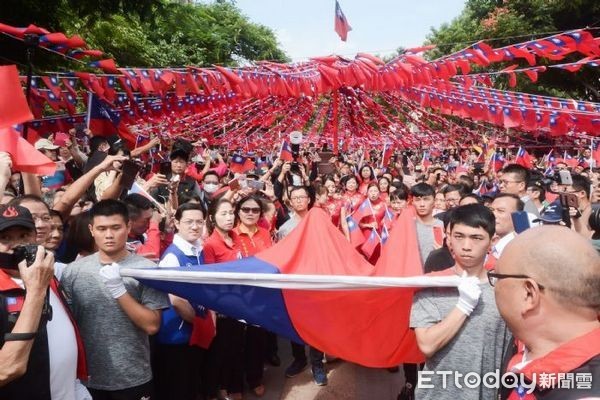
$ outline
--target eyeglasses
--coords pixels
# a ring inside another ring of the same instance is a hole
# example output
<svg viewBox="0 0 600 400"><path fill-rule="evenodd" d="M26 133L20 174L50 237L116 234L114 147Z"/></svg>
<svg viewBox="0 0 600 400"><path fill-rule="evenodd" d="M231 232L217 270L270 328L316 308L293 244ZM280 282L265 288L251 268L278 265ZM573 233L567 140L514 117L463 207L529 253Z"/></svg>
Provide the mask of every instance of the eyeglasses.
<svg viewBox="0 0 600 400"><path fill-rule="evenodd" d="M185 226L191 227L191 226L195 225L200 227L204 225L206 221L202 220L182 220L180 223Z"/></svg>
<svg viewBox="0 0 600 400"><path fill-rule="evenodd" d="M300 201L304 200L308 198L308 196L295 196L290 198L291 201Z"/></svg>
<svg viewBox="0 0 600 400"><path fill-rule="evenodd" d="M534 281L542 291L546 287L536 281L532 278L526 275L518 274L502 274L496 273L492 270L487 272L488 280L491 286L494 287L499 280L502 279L512 278L513 279L530 279Z"/></svg>
<svg viewBox="0 0 600 400"><path fill-rule="evenodd" d="M261 208L259 207L241 207L240 210L241 211L245 213L260 214L261 210Z"/></svg>

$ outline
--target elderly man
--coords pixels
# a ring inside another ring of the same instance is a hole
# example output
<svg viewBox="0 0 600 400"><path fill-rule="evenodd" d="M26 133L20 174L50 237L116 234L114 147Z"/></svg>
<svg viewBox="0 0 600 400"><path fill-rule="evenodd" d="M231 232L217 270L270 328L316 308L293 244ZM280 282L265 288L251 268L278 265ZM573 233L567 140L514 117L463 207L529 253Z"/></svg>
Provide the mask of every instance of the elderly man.
<svg viewBox="0 0 600 400"><path fill-rule="evenodd" d="M600 308L600 257L588 241L568 228L557 226L545 226L528 230L518 236L507 246L494 271L488 273L490 282L495 288L495 296L498 309L517 340L516 353L510 360L507 366L508 371L517 374L518 379L511 392L505 394L504 399L567 399L600 398L600 323L598 319Z"/></svg>

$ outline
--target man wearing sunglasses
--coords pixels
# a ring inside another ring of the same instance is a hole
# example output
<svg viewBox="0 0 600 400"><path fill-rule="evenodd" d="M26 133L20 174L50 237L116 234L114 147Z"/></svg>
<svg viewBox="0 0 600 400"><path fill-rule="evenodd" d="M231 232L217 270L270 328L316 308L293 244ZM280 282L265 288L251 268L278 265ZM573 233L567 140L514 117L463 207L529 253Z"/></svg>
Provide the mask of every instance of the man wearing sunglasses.
<svg viewBox="0 0 600 400"><path fill-rule="evenodd" d="M568 228L559 226L545 226L540 228L529 229L518 236L507 246L494 271L488 273L490 282L494 287L498 309L517 340L513 357L507 357L506 371L524 375L524 386L535 383L535 389L525 394L514 388L507 388L501 398L526 400L542 398L548 400L558 399L562 400L590 398L600 398L600 323L598 319L600 308L600 256L587 240Z"/></svg>
<svg viewBox="0 0 600 400"><path fill-rule="evenodd" d="M411 313L410 325L414 330L419 348L426 357L425 365L419 375L415 399L479 400L496 398L496 389L482 384L472 385L467 376L474 375L482 377L501 368L503 351L509 340L506 326L499 313L495 303L493 288L489 285L484 263L495 229L495 219L493 213L483 205L473 204L456 207L450 215L448 243L455 261L454 266L435 275L458 275L463 277L459 288L430 288L419 291L414 297Z"/></svg>

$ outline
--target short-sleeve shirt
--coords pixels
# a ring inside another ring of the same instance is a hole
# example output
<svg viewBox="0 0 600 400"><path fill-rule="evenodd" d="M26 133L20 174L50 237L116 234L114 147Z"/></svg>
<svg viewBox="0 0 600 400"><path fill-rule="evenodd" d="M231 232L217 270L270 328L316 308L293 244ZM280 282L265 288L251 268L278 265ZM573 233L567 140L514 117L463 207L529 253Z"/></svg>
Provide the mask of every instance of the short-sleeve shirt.
<svg viewBox="0 0 600 400"><path fill-rule="evenodd" d="M416 228L417 236L419 247L419 251L421 258L421 262L424 264L427 259L429 255L435 248L435 240L433 228L434 226L439 227L443 230L443 222L436 219L433 224L425 224L421 223L417 218L416 220Z"/></svg>
<svg viewBox="0 0 600 400"><path fill-rule="evenodd" d="M218 263L235 260L241 258L241 254L235 242L235 238L233 241L233 246L228 245L216 229L207 239L204 244L204 260L206 264ZM235 232L230 232L230 236L234 237Z"/></svg>
<svg viewBox="0 0 600 400"><path fill-rule="evenodd" d="M64 289L85 346L88 366L89 380L84 383L87 387L100 390L121 390L141 385L151 380L150 353L148 335L134 324L107 289L98 272L104 266L100 263L98 252L69 264L64 270L61 279L61 284ZM131 278L123 277L124 283L128 293L139 303L152 310L166 309L170 304L166 294L150 288ZM154 263L138 255L130 254L118 264L124 268L142 268L157 267Z"/></svg>
<svg viewBox="0 0 600 400"><path fill-rule="evenodd" d="M435 387L427 389L417 386L414 398L422 400L432 399L439 400L475 400L496 398L496 389L489 389L483 385L470 389L464 385L464 375L472 371L483 377L487 373L501 369L503 353L509 344L510 334L496 307L493 288L486 282L480 284L482 292L478 305L452 340L430 358L426 360L422 376L432 380L425 383ZM438 323L448 315L456 305L459 297L457 288L431 288L418 291L413 300L410 322L411 328L428 328ZM443 388L443 375L432 373L427 371L459 371L463 376L460 381L462 388L456 387L454 383L455 375L447 375L447 385Z"/></svg>

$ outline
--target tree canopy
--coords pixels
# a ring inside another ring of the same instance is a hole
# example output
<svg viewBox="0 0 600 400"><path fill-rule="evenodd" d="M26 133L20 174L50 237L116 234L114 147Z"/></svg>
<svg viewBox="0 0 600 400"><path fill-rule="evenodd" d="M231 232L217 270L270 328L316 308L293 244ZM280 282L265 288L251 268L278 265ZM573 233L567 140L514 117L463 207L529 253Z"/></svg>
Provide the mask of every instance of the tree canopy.
<svg viewBox="0 0 600 400"><path fill-rule="evenodd" d="M468 0L461 14L451 22L432 29L428 37L428 43L437 45L436 49L426 54L431 60L460 50L480 40L484 40L494 48L538 38L554 32L589 27L593 29L600 26L600 3L596 0ZM550 69L540 75L538 82L533 83L526 79L519 79L515 90L548 95L600 101L600 71L596 68L584 68L575 74L563 70ZM507 88L507 76L497 77L497 87ZM573 55L563 62L577 61L579 55Z"/></svg>
<svg viewBox="0 0 600 400"><path fill-rule="evenodd" d="M192 65L205 66L213 64L236 65L242 60L264 60L287 61L287 56L279 47L274 33L270 28L251 22L232 1L221 0L209 3L185 4L163 0L60 0L4 0L0 12L0 22L15 26L26 26L32 23L53 31L63 32L69 35L78 34L84 38L90 47L102 50L120 66L159 67ZM2 52L2 63L13 61L24 63L24 46L6 38L0 38L0 46L8 50ZM41 51L36 56L36 65L45 69L75 69L73 63Z"/></svg>

